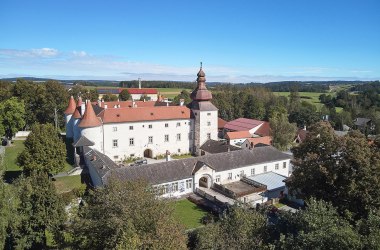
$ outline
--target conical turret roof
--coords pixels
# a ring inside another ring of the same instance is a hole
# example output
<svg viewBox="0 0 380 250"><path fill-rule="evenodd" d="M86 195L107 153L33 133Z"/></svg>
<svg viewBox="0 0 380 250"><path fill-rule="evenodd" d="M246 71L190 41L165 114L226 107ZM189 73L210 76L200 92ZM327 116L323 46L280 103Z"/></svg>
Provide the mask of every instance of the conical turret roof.
<svg viewBox="0 0 380 250"><path fill-rule="evenodd" d="M68 106L64 112L64 114L69 115L69 114L73 114L75 112L76 104L74 99L73 96L71 96L69 102Z"/></svg>
<svg viewBox="0 0 380 250"><path fill-rule="evenodd" d="M208 101L212 99L212 95L210 91L207 90L206 83L205 73L204 72L201 65L200 69L197 75L198 76L197 81L197 86L191 94L190 97L195 101Z"/></svg>
<svg viewBox="0 0 380 250"><path fill-rule="evenodd" d="M80 111L82 103L82 101L81 97L78 97L78 100L77 105L74 112L73 117L77 119L81 118L81 114Z"/></svg>
<svg viewBox="0 0 380 250"><path fill-rule="evenodd" d="M87 101L86 106L85 112L82 119L79 124L79 127L83 128L96 127L101 126L101 124L102 124L100 120L96 115L90 101Z"/></svg>

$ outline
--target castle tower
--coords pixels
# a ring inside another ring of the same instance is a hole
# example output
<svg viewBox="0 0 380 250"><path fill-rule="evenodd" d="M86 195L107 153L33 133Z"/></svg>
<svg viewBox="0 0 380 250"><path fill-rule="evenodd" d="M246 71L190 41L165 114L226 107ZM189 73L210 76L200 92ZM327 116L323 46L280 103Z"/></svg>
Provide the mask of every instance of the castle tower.
<svg viewBox="0 0 380 250"><path fill-rule="evenodd" d="M73 129L74 141L76 141L80 136L80 130L78 126L79 122L82 117L81 115L82 99L81 97L78 97L77 105L75 109L74 113L72 117L73 121Z"/></svg>
<svg viewBox="0 0 380 250"><path fill-rule="evenodd" d="M94 148L101 152L103 151L103 138L102 123L100 119L96 115L92 106L91 102L88 100L86 103L85 112L78 126L80 129L80 136L84 136L91 141L95 143Z"/></svg>
<svg viewBox="0 0 380 250"><path fill-rule="evenodd" d="M73 128L73 123L74 119L72 119L73 113L75 112L76 104L74 99L71 95L68 106L64 112L65 118L66 134L66 138L68 138L73 139L74 135Z"/></svg>
<svg viewBox="0 0 380 250"><path fill-rule="evenodd" d="M218 118L218 109L209 101L212 100L212 96L211 92L207 89L206 85L206 81L205 74L202 68L202 62L197 77L197 86L191 94L192 101L189 106L192 111L193 116L194 120L194 152L196 155L200 155L200 147L209 139L217 140L218 128L217 124Z"/></svg>

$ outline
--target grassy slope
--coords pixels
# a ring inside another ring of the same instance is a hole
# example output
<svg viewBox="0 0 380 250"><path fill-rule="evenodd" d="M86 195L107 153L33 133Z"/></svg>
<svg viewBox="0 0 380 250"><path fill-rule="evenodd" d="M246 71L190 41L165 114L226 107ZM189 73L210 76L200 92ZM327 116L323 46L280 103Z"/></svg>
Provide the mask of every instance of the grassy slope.
<svg viewBox="0 0 380 250"><path fill-rule="evenodd" d="M16 163L18 155L23 151L24 147L24 141L23 141L15 140L17 141L13 141L12 146L6 147L5 156L4 160L5 166L6 171L18 171L22 170Z"/></svg>
<svg viewBox="0 0 380 250"><path fill-rule="evenodd" d="M199 207L195 204L186 199L183 200L175 201L175 209L174 214L175 216L180 222L182 224L188 229L195 228L201 226L201 220L207 213L208 212L204 210Z"/></svg>
<svg viewBox="0 0 380 250"><path fill-rule="evenodd" d="M86 185L81 183L81 176L79 175L73 175L75 176L70 176L58 177L54 182L54 184L56 188L58 193L63 193L68 192L75 188L79 188L83 185Z"/></svg>
<svg viewBox="0 0 380 250"><path fill-rule="evenodd" d="M323 105L319 100L319 96L324 93L310 92L299 92L300 97L301 97L301 100L307 101L312 103L312 104L316 105L318 109L322 107ZM280 96L284 96L289 97L290 93L291 92L273 92L275 95ZM306 98L302 98L303 97L309 97L312 99Z"/></svg>

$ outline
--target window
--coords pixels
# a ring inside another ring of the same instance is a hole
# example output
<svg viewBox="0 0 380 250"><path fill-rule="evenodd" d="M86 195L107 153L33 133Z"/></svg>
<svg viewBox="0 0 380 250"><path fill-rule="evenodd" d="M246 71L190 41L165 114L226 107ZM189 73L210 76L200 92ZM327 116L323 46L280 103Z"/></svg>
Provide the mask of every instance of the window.
<svg viewBox="0 0 380 250"><path fill-rule="evenodd" d="M152 124L151 123L148 127L150 130L152 128Z"/></svg>
<svg viewBox="0 0 380 250"><path fill-rule="evenodd" d="M169 125L168 123L165 123L165 126L166 128L170 126Z"/></svg>
<svg viewBox="0 0 380 250"><path fill-rule="evenodd" d="M117 156L114 156L115 161L116 160L120 157L116 155Z"/></svg>
<svg viewBox="0 0 380 250"><path fill-rule="evenodd" d="M169 142L169 135L168 134L164 136L164 140L165 142Z"/></svg>
<svg viewBox="0 0 380 250"><path fill-rule="evenodd" d="M163 184L162 194L165 194L169 192L169 186L170 185L166 184L164 186Z"/></svg>
<svg viewBox="0 0 380 250"><path fill-rule="evenodd" d="M180 141L181 139L181 134L177 134L177 141Z"/></svg>
<svg viewBox="0 0 380 250"><path fill-rule="evenodd" d="M129 126L129 130L133 130L135 128L133 126Z"/></svg>
<svg viewBox="0 0 380 250"><path fill-rule="evenodd" d="M241 177L245 176L244 171L245 170L241 170L240 173L240 177Z"/></svg>
<svg viewBox="0 0 380 250"><path fill-rule="evenodd" d="M275 170L278 170L279 168L279 164L277 162L275 165Z"/></svg>
<svg viewBox="0 0 380 250"><path fill-rule="evenodd" d="M135 154L130 154L130 156L131 158L135 156Z"/></svg>
<svg viewBox="0 0 380 250"><path fill-rule="evenodd" d="M116 132L117 131L117 127L113 127L113 132Z"/></svg>
<svg viewBox="0 0 380 250"><path fill-rule="evenodd" d="M207 113L207 116L211 116L211 113Z"/></svg>
<svg viewBox="0 0 380 250"><path fill-rule="evenodd" d="M255 168L252 168L251 171L251 175L255 175Z"/></svg>
<svg viewBox="0 0 380 250"><path fill-rule="evenodd" d="M153 136L149 136L148 139L148 143L151 144L153 143Z"/></svg>
<svg viewBox="0 0 380 250"><path fill-rule="evenodd" d="M287 168L286 167L286 162L283 162L283 169Z"/></svg>
<svg viewBox="0 0 380 250"><path fill-rule="evenodd" d="M264 166L264 172L267 172L267 166Z"/></svg>
<svg viewBox="0 0 380 250"><path fill-rule="evenodd" d="M177 192L178 190L178 182L174 182L176 183L172 183L172 192Z"/></svg>
<svg viewBox="0 0 380 250"><path fill-rule="evenodd" d="M215 180L216 182L220 182L220 175L217 175Z"/></svg>
<svg viewBox="0 0 380 250"><path fill-rule="evenodd" d="M186 179L186 189L191 189L192 187L192 179L188 179L187 181Z"/></svg>
<svg viewBox="0 0 380 250"><path fill-rule="evenodd" d="M130 138L129 140L129 144L130 146L134 146L134 138Z"/></svg>
<svg viewBox="0 0 380 250"><path fill-rule="evenodd" d="M207 139L211 139L211 133L207 133Z"/></svg>
<svg viewBox="0 0 380 250"><path fill-rule="evenodd" d="M181 153L181 149L176 150L179 152L177 153Z"/></svg>
<svg viewBox="0 0 380 250"><path fill-rule="evenodd" d="M211 122L209 120L207 123L207 126L211 126Z"/></svg>
<svg viewBox="0 0 380 250"><path fill-rule="evenodd" d="M119 147L118 146L118 141L119 140L115 139L113 141L113 148Z"/></svg>
<svg viewBox="0 0 380 250"><path fill-rule="evenodd" d="M177 122L176 126L179 127L181 126L180 122Z"/></svg>
<svg viewBox="0 0 380 250"><path fill-rule="evenodd" d="M228 179L232 179L232 173L228 173Z"/></svg>

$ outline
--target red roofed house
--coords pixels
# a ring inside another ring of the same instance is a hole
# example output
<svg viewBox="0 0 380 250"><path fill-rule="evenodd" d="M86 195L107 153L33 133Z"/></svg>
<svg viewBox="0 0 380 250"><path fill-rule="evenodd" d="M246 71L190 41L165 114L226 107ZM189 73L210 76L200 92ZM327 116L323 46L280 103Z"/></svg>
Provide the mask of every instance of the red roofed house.
<svg viewBox="0 0 380 250"><path fill-rule="evenodd" d="M230 145L239 146L248 138L250 138L253 136L248 132L250 131L235 131L233 132L227 132L225 137L228 141Z"/></svg>
<svg viewBox="0 0 380 250"><path fill-rule="evenodd" d="M269 122L251 119L245 118L240 118L236 119L226 123L224 127L224 131L226 132L235 131L249 131L249 132L253 137L254 135L261 136L266 136L270 135L270 129Z"/></svg>
<svg viewBox="0 0 380 250"><path fill-rule="evenodd" d="M272 137L270 136L266 136L262 137L259 137L249 138L245 140L241 146L242 149L250 149L254 148L257 144L261 144L270 145L272 144Z"/></svg>
<svg viewBox="0 0 380 250"><path fill-rule="evenodd" d="M156 89L152 88L127 88L128 92L133 100L140 100L141 97L144 96L148 97L148 100L155 101L157 101L158 95L158 93Z"/></svg>
<svg viewBox="0 0 380 250"><path fill-rule="evenodd" d="M187 106L173 106L163 101L142 101L106 102L102 101L82 103L80 97L76 105L74 99L70 98L69 105L65 112L67 137L74 140L73 145L78 148L88 146L104 154L115 161L120 161L132 157L153 157L164 154L168 151L172 154L185 154L189 153L200 154L200 147L209 139L218 140L218 110L210 101L213 95L207 90L205 82L205 74L201 68L198 73L197 87L191 94L192 102ZM157 90L153 89L133 88L128 90L134 99L138 99L144 94L151 98L157 100ZM82 149L77 152L84 152Z"/></svg>

